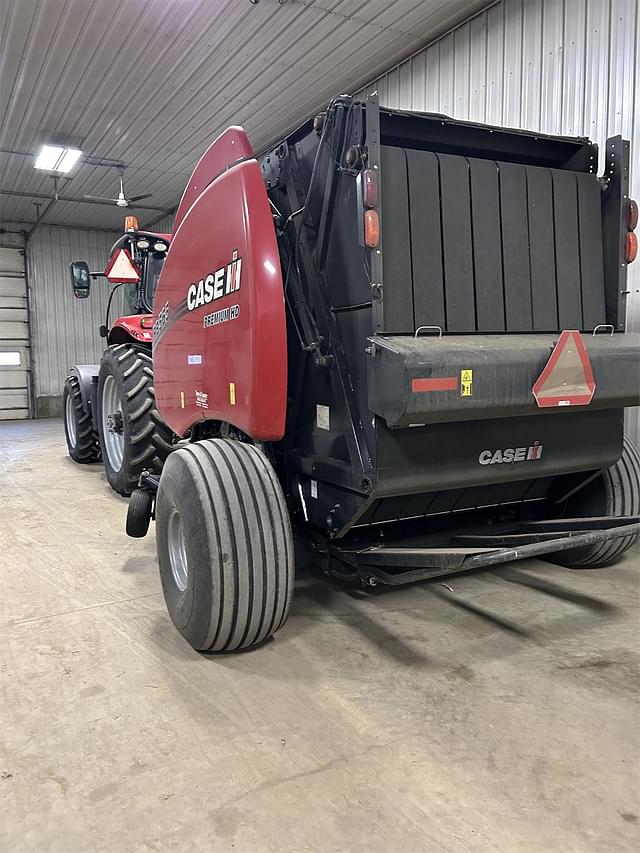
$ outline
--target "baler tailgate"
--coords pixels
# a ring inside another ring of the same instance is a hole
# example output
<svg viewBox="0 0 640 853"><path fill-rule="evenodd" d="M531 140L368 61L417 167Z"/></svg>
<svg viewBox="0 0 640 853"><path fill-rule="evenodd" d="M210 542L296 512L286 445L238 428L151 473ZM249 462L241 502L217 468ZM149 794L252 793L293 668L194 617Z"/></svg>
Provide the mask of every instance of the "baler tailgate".
<svg viewBox="0 0 640 853"><path fill-rule="evenodd" d="M406 427L419 424L528 415L539 412L533 389L558 341L558 335L497 336L465 335L437 337L375 336L369 339L368 380L369 407L392 427ZM640 404L640 388L638 383L640 334L582 336L596 385L589 409L611 409ZM570 396L563 404L572 405Z"/></svg>
<svg viewBox="0 0 640 853"><path fill-rule="evenodd" d="M601 188L594 174L384 145L381 153L384 259L384 329L390 333L413 330L422 324L435 323L450 332L543 332L567 326L587 331L606 321L603 279Z"/></svg>

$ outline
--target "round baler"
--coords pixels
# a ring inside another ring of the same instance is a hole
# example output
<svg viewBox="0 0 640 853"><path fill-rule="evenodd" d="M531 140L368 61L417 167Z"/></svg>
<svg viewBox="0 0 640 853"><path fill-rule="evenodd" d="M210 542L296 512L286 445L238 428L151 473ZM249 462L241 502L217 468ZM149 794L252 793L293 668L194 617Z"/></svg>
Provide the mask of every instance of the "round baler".
<svg viewBox="0 0 640 853"><path fill-rule="evenodd" d="M255 157L243 128L231 127L216 139L195 168L176 214L175 230L156 292L153 368L158 410L169 428L190 442L170 455L160 477L148 476L130 503L127 531L142 536L154 517L160 575L168 612L178 630L196 650L226 652L258 645L285 625L294 583L292 524L311 546L324 573L364 586L399 585L537 555L576 569L614 561L639 539L640 459L631 441L623 438L623 408L640 403L637 375L640 336L624 333L624 254L628 239L628 144L616 137L606 144L615 153L602 180L595 176L594 148L588 140L553 137L380 108L374 95L364 101L342 96L264 155Z"/></svg>

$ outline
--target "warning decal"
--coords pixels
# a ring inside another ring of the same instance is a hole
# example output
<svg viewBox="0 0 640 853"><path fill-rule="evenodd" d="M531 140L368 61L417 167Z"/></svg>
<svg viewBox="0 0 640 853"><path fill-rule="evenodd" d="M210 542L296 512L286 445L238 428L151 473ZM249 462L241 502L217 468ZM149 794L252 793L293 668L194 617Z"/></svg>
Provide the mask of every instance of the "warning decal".
<svg viewBox="0 0 640 853"><path fill-rule="evenodd" d="M461 369L460 379L461 395L463 397L468 397L472 396L473 390L473 371L470 369Z"/></svg>

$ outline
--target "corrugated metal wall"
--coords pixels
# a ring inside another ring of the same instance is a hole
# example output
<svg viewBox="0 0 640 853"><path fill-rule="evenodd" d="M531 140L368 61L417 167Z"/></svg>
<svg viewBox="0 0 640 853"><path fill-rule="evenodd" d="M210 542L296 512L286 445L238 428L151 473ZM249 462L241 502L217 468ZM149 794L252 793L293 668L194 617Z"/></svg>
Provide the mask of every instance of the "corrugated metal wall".
<svg viewBox="0 0 640 853"><path fill-rule="evenodd" d="M76 363L98 363L105 345L98 333L98 328L104 321L110 287L103 278L92 282L92 292L87 300L74 299L69 276L69 265L72 260L86 260L91 269L104 270L111 247L121 232L73 229L51 226L41 226L29 242L27 253L31 301L36 414L41 417L61 413L62 387L69 367ZM171 231L174 217L170 215L155 223L151 228L157 232ZM117 293L113 301L110 315L112 319L122 313L123 298ZM20 235L1 235L3 245L23 246Z"/></svg>
<svg viewBox="0 0 640 853"><path fill-rule="evenodd" d="M111 247L120 234L116 233L41 226L29 241L27 253L32 315L33 361L37 417L61 413L61 397L63 384L69 367L75 363L99 363L105 342L99 337L98 328L104 321L106 306L110 288L104 278L92 282L92 293L88 299L78 300L73 296L69 275L69 265L72 260L86 260L91 269L103 270Z"/></svg>
<svg viewBox="0 0 640 853"><path fill-rule="evenodd" d="M640 11L635 0L502 0L367 86L366 92L378 91L382 105L443 113L457 118L551 133L588 136L599 143L601 164L606 138L618 134L632 141L631 196L640 199ZM640 260L629 271L628 329L640 332ZM640 431L638 408L630 410L628 430L638 438Z"/></svg>
<svg viewBox="0 0 640 853"><path fill-rule="evenodd" d="M158 220L153 222L153 225L149 226L152 231L159 233L171 233L173 229L174 215L170 215L162 218Z"/></svg>

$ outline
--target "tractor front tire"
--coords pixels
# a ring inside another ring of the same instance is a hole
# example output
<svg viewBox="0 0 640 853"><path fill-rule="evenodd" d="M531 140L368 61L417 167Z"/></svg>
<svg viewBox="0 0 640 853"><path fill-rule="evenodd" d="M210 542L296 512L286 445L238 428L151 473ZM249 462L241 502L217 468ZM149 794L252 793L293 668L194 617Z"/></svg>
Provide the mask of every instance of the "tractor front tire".
<svg viewBox="0 0 640 853"><path fill-rule="evenodd" d="M229 652L258 645L277 632L286 622L294 585L294 555L291 528L284 495L274 470L264 453L255 446L228 439L211 439L192 444L171 454L163 470L156 499L156 540L162 586L169 614L176 627L194 649L206 652Z"/></svg>
<svg viewBox="0 0 640 853"><path fill-rule="evenodd" d="M101 457L98 435L94 429L90 414L86 411L83 405L79 380L76 375L72 374L65 380L63 392L63 404L65 433L69 456L77 463L91 463L99 461Z"/></svg>
<svg viewBox="0 0 640 853"><path fill-rule="evenodd" d="M631 440L624 437L622 457L611 467L603 471L567 502L564 513L565 517L631 516L640 514L640 456L636 447ZM615 562L631 547L638 541L639 535L634 535L612 539L584 547L551 554L546 558L551 562L573 569L599 568Z"/></svg>
<svg viewBox="0 0 640 853"><path fill-rule="evenodd" d="M164 461L173 448L173 433L160 417L155 406L151 355L129 343L108 347L102 358L98 381L98 423L103 459L108 482L115 491L124 496L130 495L137 487L140 476L144 469L160 474Z"/></svg>

